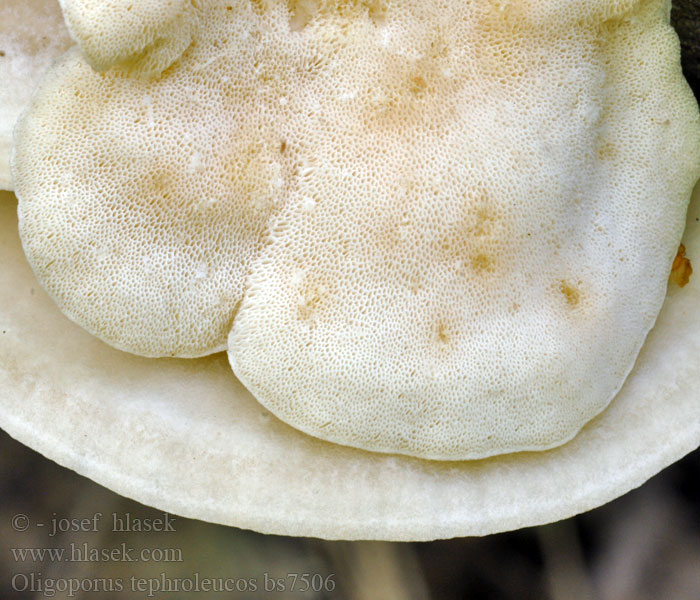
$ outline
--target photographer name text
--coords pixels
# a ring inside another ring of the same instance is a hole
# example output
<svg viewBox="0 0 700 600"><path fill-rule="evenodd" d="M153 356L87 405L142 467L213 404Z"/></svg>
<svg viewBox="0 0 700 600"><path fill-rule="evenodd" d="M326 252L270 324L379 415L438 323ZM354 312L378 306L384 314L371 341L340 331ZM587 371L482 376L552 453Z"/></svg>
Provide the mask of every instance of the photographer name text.
<svg viewBox="0 0 700 600"><path fill-rule="evenodd" d="M113 532L175 532L175 518L167 512L156 518L148 517L144 518L132 516L130 512L120 513L113 513L106 515L100 512L96 512L91 517L75 518L58 517L55 512L48 523L42 522L36 522L35 527L46 527L49 532L47 537L54 537L58 534L69 532L95 532L102 531L107 527ZM30 519L25 514L16 514L12 520L12 526L15 531L26 531L31 525Z"/></svg>

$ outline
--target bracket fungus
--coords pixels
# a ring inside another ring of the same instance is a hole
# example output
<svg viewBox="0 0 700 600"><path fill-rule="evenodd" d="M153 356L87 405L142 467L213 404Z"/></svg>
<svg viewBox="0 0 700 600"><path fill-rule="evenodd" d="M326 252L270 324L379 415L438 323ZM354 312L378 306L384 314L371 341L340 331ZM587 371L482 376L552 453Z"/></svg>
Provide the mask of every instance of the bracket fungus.
<svg viewBox="0 0 700 600"><path fill-rule="evenodd" d="M10 201L1 204L0 354L0 425L20 440L121 493L180 514L269 532L332 538L421 539L488 533L556 520L601 504L639 484L700 443L700 414L695 386L700 367L689 360L700 344L699 284L692 278L683 289L666 289L672 264L699 252L700 234L693 216L683 236L690 193L700 173L699 109L680 71L678 39L669 25L669 1L399 0L150 0L145 2L62 0L67 25L78 44L49 69L16 128L12 163L22 252Z"/></svg>

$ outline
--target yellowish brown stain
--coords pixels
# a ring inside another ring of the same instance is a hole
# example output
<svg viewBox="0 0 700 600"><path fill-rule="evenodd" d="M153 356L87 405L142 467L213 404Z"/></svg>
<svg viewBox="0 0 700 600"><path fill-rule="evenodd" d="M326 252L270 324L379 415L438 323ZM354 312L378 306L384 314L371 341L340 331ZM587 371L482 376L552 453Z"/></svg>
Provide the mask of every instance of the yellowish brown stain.
<svg viewBox="0 0 700 600"><path fill-rule="evenodd" d="M681 287L683 287L689 283L693 271L691 261L686 256L686 250L685 245L681 244L672 265L670 276L670 281Z"/></svg>
<svg viewBox="0 0 700 600"><path fill-rule="evenodd" d="M166 167L159 167L154 169L150 172L151 180L151 187L155 195L159 196L165 199L169 197L173 189L177 174L173 173L173 170Z"/></svg>
<svg viewBox="0 0 700 600"><path fill-rule="evenodd" d="M599 158L603 160L608 159L612 159L616 157L618 153L617 147L614 143L605 141L601 141L598 146L598 154Z"/></svg>
<svg viewBox="0 0 700 600"><path fill-rule="evenodd" d="M420 75L416 75L411 78L409 86L411 92L415 94L419 94L425 91L428 85L424 77Z"/></svg>
<svg viewBox="0 0 700 600"><path fill-rule="evenodd" d="M310 23L318 9L317 3L309 0L304 1L292 0L288 0L288 7L290 15L289 23L291 31L301 31Z"/></svg>
<svg viewBox="0 0 700 600"><path fill-rule="evenodd" d="M393 54L383 56L379 74L369 82L367 101L363 104L362 129L392 129L392 135L401 134L412 138L411 128L427 122L438 123L451 123L456 114L463 82L460 76L451 74L449 48L438 28L434 33L433 39L423 46L424 51L421 58L415 59Z"/></svg>
<svg viewBox="0 0 700 600"><path fill-rule="evenodd" d="M562 281L559 286L559 290L563 295L566 300L567 304L572 307L575 307L579 305L581 300L581 290L565 281Z"/></svg>
<svg viewBox="0 0 700 600"><path fill-rule="evenodd" d="M478 243L481 247L491 241L497 243L497 225L499 218L497 213L492 205L493 201L487 193L482 191L478 191L465 197L465 211L452 223L448 225L448 230L445 235L440 241L440 248L444 257L450 260L456 258L464 259L473 250L476 243L475 238L481 238ZM493 257L489 260L483 260L490 255L480 250L477 255L471 261L473 265L489 267L493 265Z"/></svg>
<svg viewBox="0 0 700 600"><path fill-rule="evenodd" d="M484 253L480 253L472 257L471 264L474 270L481 272L489 272L493 271L494 261L492 257Z"/></svg>
<svg viewBox="0 0 700 600"><path fill-rule="evenodd" d="M438 323L437 332L436 338L438 343L443 344L448 344L450 340L450 335L448 326L442 321Z"/></svg>
<svg viewBox="0 0 700 600"><path fill-rule="evenodd" d="M416 294L421 291L424 285L423 278L420 274L414 273L408 276L408 286L412 293Z"/></svg>
<svg viewBox="0 0 700 600"><path fill-rule="evenodd" d="M473 228L473 234L478 237L488 234L491 229L491 225L496 221L496 216L486 207L482 206L477 209L476 214L476 223Z"/></svg>

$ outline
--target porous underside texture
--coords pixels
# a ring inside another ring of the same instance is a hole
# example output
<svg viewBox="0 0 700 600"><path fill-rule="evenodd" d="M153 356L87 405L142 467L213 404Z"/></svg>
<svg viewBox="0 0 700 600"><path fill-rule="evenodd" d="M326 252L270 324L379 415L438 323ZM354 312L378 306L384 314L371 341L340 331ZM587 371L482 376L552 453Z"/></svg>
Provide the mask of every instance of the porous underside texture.
<svg viewBox="0 0 700 600"><path fill-rule="evenodd" d="M200 3L189 31L194 41L158 78L143 76L148 50L106 72L95 72L76 50L66 55L47 77L18 129L14 169L24 250L40 280L67 315L116 347L145 355L198 356L224 348L227 341L233 371L260 402L287 423L320 438L365 449L442 459L463 459L561 445L604 408L622 385L660 308L700 158L698 108L680 73L678 40L668 24L669 2L418 1L242 1ZM130 36L119 34L110 39L109 57ZM173 19L156 20L170 35ZM178 3L161 3L165 13Z"/></svg>
<svg viewBox="0 0 700 600"><path fill-rule="evenodd" d="M70 39L64 24L59 5L56 0L1 0L0 5L0 189L13 190L10 168L10 154L12 143L12 134L15 123L21 112L29 103L31 94L41 74L49 65L53 59L69 47Z"/></svg>

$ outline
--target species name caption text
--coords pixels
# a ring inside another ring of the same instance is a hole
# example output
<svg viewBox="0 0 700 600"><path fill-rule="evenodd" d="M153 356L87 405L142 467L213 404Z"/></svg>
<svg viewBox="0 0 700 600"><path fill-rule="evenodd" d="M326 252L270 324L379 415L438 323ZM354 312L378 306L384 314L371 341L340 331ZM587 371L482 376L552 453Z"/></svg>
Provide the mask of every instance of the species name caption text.
<svg viewBox="0 0 700 600"><path fill-rule="evenodd" d="M222 594L241 593L246 594L258 592L277 593L329 593L336 589L335 574L326 575L303 573L289 573L281 578L266 572L257 577L240 578L214 577L204 577L196 572L186 577L174 577L161 573L155 577L80 577L45 577L40 573L18 573L13 576L11 583L13 591L23 593L29 592L48 598L54 597L58 593L66 597L84 597L88 594L100 594L126 592L141 594L145 597L150 598L166 594L199 593L213 593Z"/></svg>

